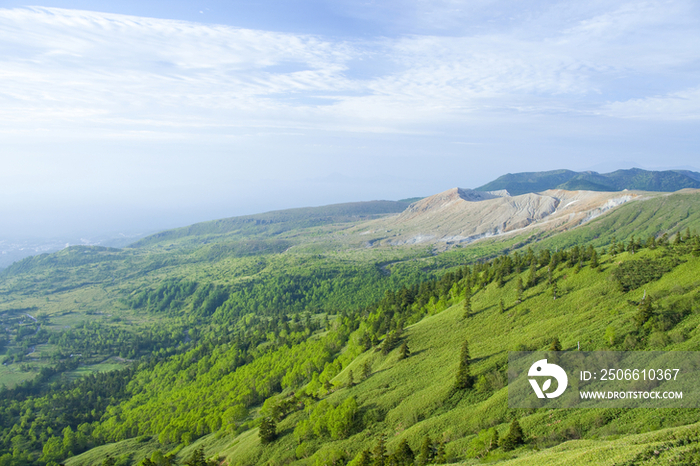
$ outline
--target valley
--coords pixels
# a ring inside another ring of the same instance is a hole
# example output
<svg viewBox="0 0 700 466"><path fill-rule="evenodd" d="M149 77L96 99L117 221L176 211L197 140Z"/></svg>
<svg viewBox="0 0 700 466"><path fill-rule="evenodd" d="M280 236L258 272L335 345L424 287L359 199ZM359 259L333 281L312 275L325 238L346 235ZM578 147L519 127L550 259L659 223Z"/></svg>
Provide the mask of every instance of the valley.
<svg viewBox="0 0 700 466"><path fill-rule="evenodd" d="M199 454L217 464L360 464L379 458L387 464L409 464L396 452L408 445L418 464L501 462L505 464L691 464L699 457L700 411L693 409L520 410L507 408L507 351L548 349L557 338L563 350L698 350L700 318L700 191L573 191L553 189L515 195L455 188L423 199L358 203L283 211L207 222L146 237L127 247L73 246L58 252L26 258L0 272L0 465L191 464ZM454 388L464 342L469 348L470 387ZM514 418L521 424L525 440L511 448L488 440L506 437ZM640 304L647 295L653 300L652 315L639 324Z"/></svg>

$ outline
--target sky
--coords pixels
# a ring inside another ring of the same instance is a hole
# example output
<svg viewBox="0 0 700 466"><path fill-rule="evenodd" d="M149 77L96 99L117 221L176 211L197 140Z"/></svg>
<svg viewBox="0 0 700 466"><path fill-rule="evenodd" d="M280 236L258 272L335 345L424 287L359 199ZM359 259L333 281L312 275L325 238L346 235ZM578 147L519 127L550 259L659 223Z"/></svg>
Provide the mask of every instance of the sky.
<svg viewBox="0 0 700 466"><path fill-rule="evenodd" d="M343 202L425 196L455 187L474 188L506 173L560 169L610 171L620 168L700 169L700 3L691 0L637 1L368 0L124 1L57 0L35 3L0 1L0 237L46 237L58 235L150 231L212 219L279 209Z"/></svg>

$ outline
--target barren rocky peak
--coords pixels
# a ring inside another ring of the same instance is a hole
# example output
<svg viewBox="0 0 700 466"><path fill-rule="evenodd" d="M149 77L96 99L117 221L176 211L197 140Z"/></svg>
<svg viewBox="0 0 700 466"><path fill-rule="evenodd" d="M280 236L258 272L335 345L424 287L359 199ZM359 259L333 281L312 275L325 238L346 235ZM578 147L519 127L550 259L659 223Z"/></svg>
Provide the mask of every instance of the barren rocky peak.
<svg viewBox="0 0 700 466"><path fill-rule="evenodd" d="M585 222L617 206L640 197L645 193L628 191L619 192L568 191L559 189L549 190L539 193L529 193L511 197L507 191L488 192L457 188L453 188L414 203L398 216L377 222L375 227L394 234L379 241L394 245L428 242L453 244L473 241L481 238L503 234L531 227L538 227L546 229L567 229Z"/></svg>
<svg viewBox="0 0 700 466"><path fill-rule="evenodd" d="M438 210L447 209L468 202L477 202L500 198L508 195L507 191L503 190L495 192L485 192L455 187L446 191L430 196L415 203L408 207L401 215L403 218L413 218L417 214L425 213Z"/></svg>

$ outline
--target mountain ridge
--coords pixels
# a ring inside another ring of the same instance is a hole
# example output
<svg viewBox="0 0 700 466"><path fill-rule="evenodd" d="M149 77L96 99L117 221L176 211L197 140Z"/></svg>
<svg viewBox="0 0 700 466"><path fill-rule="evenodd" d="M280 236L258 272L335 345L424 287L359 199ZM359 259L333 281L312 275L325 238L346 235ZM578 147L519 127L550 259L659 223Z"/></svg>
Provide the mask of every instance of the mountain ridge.
<svg viewBox="0 0 700 466"><path fill-rule="evenodd" d="M602 174L592 171L577 172L565 169L540 172L509 173L475 189L481 191L507 190L513 195L544 191L550 189L605 191L613 192L625 190L633 190L663 192L672 192L685 188L700 188L700 173L684 170L649 171L637 168L633 168Z"/></svg>

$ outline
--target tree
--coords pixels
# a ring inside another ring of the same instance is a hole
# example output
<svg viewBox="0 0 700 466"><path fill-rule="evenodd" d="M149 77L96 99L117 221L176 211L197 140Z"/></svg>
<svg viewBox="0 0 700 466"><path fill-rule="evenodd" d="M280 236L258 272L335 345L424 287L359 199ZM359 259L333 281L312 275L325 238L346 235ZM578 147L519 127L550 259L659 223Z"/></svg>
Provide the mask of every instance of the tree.
<svg viewBox="0 0 700 466"><path fill-rule="evenodd" d="M455 389L461 390L471 388L473 383L470 371L470 355L467 341L465 341L462 346L459 363L459 367L457 372L455 384Z"/></svg>
<svg viewBox="0 0 700 466"><path fill-rule="evenodd" d="M406 439L403 439L399 444L394 454L395 463L399 466L413 466L414 462L414 452L410 447Z"/></svg>
<svg viewBox="0 0 700 466"><path fill-rule="evenodd" d="M348 372L348 378L347 385L346 385L348 388L354 386L355 382L354 381L354 377L353 372L354 371L350 370Z"/></svg>
<svg viewBox="0 0 700 466"><path fill-rule="evenodd" d="M591 247L591 251L590 266L595 269L596 269L600 266L599 261L598 254L595 248Z"/></svg>
<svg viewBox="0 0 700 466"><path fill-rule="evenodd" d="M74 452L76 452L77 442L77 438L75 434L72 429L68 426L62 431L63 435L63 451L65 454L65 456L73 456Z"/></svg>
<svg viewBox="0 0 700 466"><path fill-rule="evenodd" d="M362 369L362 379L366 379L371 375L372 371L372 366L370 362L366 360L363 364Z"/></svg>
<svg viewBox="0 0 700 466"><path fill-rule="evenodd" d="M549 350L552 351L562 351L562 346L558 337L555 337L552 341Z"/></svg>
<svg viewBox="0 0 700 466"><path fill-rule="evenodd" d="M372 466L384 466L386 462L387 454L385 442L385 437L383 433L379 438L377 444L373 450L372 455Z"/></svg>
<svg viewBox="0 0 700 466"><path fill-rule="evenodd" d="M556 300L559 294L558 285L556 280L555 279L552 283L551 288L551 293L554 301L555 300Z"/></svg>
<svg viewBox="0 0 700 466"><path fill-rule="evenodd" d="M276 421L271 417L267 416L262 419L261 424L259 430L259 436L261 443L265 444L270 443L275 440L276 436Z"/></svg>
<svg viewBox="0 0 700 466"><path fill-rule="evenodd" d="M653 234L649 236L646 242L646 247L653 250L654 249L656 249L656 241L655 234L654 236Z"/></svg>
<svg viewBox="0 0 700 466"><path fill-rule="evenodd" d="M426 435L420 449L420 452L417 461L418 465L421 466L428 464L434 459L434 450L432 441L429 435Z"/></svg>
<svg viewBox="0 0 700 466"><path fill-rule="evenodd" d="M653 317L652 300L651 296L647 295L645 291L642 299L639 304L637 313L634 318L636 323L638 327L641 327L648 321Z"/></svg>
<svg viewBox="0 0 700 466"><path fill-rule="evenodd" d="M382 344L381 348L382 354L386 355L392 350L396 343L397 337L396 333L393 331L388 332Z"/></svg>
<svg viewBox="0 0 700 466"><path fill-rule="evenodd" d="M399 356L399 360L402 360L408 358L410 354L410 350L408 345L407 342L403 342L403 343L400 348Z"/></svg>
<svg viewBox="0 0 700 466"><path fill-rule="evenodd" d="M470 316L472 312L471 299L471 294L469 288L465 291L465 298L463 306L463 310L464 312L463 316L465 319L469 317L471 317Z"/></svg>
<svg viewBox="0 0 700 466"><path fill-rule="evenodd" d="M497 428L493 428L493 434L491 437L490 442L488 447L488 451L489 451L498 447L499 443L499 436Z"/></svg>
<svg viewBox="0 0 700 466"><path fill-rule="evenodd" d="M43 450L43 454L40 460L47 462L54 461L58 461L62 459L63 455L62 450L63 444L62 440L58 437L51 437L44 443Z"/></svg>
<svg viewBox="0 0 700 466"><path fill-rule="evenodd" d="M524 437L522 429L517 419L513 419L510 425L508 433L501 440L500 445L505 451L509 451L514 449L518 446L524 444Z"/></svg>
<svg viewBox="0 0 700 466"><path fill-rule="evenodd" d="M504 314L505 310L503 299L500 299L499 304L499 312Z"/></svg>
<svg viewBox="0 0 700 466"><path fill-rule="evenodd" d="M438 446L435 461L436 464L445 464L446 462L446 457L445 446L444 442L440 442Z"/></svg>
<svg viewBox="0 0 700 466"><path fill-rule="evenodd" d="M217 463L214 461L207 461L205 458L203 447L200 447L193 452L185 463L185 466L215 466Z"/></svg>
<svg viewBox="0 0 700 466"><path fill-rule="evenodd" d="M372 464L372 456L369 450L365 449L359 454L359 458L357 462L356 461L356 466L371 466Z"/></svg>
<svg viewBox="0 0 700 466"><path fill-rule="evenodd" d="M518 277L516 281L516 303L519 304L522 302L523 288L523 283L521 277Z"/></svg>
<svg viewBox="0 0 700 466"><path fill-rule="evenodd" d="M535 259L533 258L530 263L529 272L527 283L528 288L534 287L536 285L537 279L537 267Z"/></svg>

